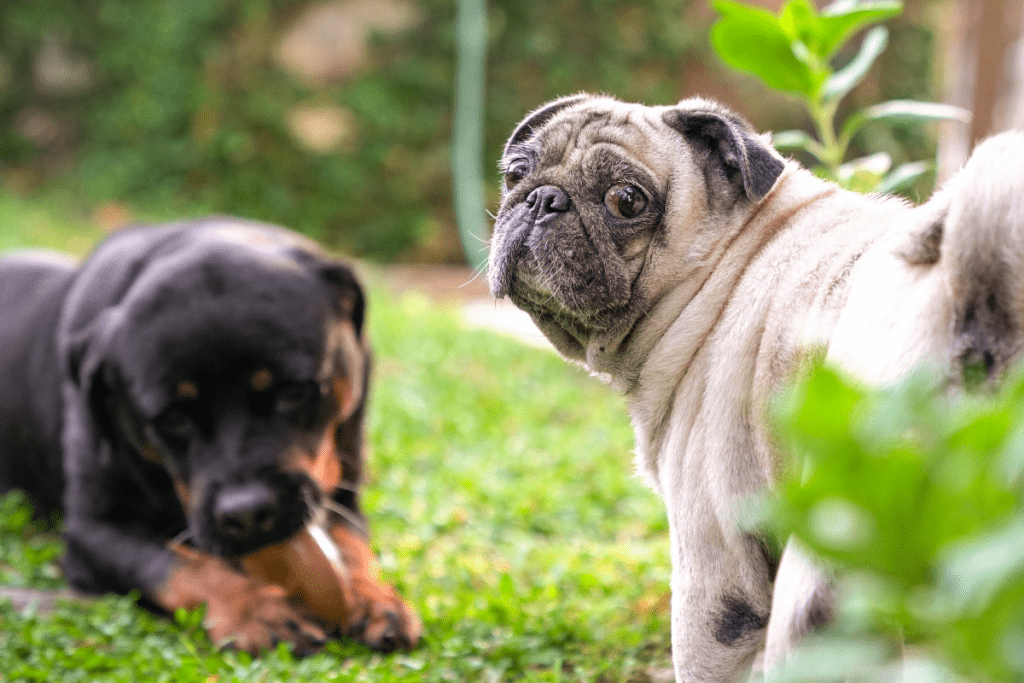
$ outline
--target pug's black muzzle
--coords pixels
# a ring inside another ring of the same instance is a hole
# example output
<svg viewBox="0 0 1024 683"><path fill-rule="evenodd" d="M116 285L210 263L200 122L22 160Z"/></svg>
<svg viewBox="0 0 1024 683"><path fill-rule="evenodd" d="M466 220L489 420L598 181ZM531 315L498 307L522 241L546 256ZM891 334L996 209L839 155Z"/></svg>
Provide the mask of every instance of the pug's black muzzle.
<svg viewBox="0 0 1024 683"><path fill-rule="evenodd" d="M595 330L602 329L615 320L616 312L628 303L628 285L621 276L607 271L602 253L595 243L603 236L590 234L578 208L567 192L553 184L534 188L522 203L506 208L499 214L495 229L496 235L504 234L504 239L496 240L496 250L491 265L490 281L492 292L497 299L508 296L516 305L539 319L552 322L581 342Z"/></svg>

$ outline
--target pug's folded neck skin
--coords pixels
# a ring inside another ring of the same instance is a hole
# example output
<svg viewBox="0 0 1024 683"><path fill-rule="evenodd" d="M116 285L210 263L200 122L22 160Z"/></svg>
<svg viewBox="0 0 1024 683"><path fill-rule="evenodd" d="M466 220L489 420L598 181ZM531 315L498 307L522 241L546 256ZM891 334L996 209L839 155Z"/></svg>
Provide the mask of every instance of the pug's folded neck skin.
<svg viewBox="0 0 1024 683"><path fill-rule="evenodd" d="M623 103L610 98L579 95L554 101L529 114L512 134L501 160L506 183L492 238L489 275L492 292L524 308L564 357L588 367L626 395L635 429L637 467L667 502L673 558L672 599L673 658L678 681L706 683L740 678L769 631L768 655L782 658L796 638L827 614L828 582L807 562L787 561L795 575L781 582L793 595L771 595L779 558L756 535L739 528L736 503L769 487L778 474L778 457L766 429L765 410L771 396L791 378L809 352L816 349L873 382L893 381L925 358L949 361L949 348L967 349L996 370L1017 346L990 342L1007 336L997 309L983 332L971 331L984 305L957 301L948 283L984 272L985 254L970 261L945 256L941 220L956 192L938 193L933 201L917 209L898 199L847 192L783 158L738 115L699 97L661 108ZM979 302L1002 281L997 278L970 296Z"/></svg>

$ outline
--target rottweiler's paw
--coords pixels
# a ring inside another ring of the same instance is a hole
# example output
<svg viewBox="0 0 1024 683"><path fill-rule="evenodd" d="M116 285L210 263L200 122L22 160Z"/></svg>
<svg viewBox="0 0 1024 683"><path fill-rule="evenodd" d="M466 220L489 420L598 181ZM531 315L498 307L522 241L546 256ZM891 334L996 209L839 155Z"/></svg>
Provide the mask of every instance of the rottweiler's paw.
<svg viewBox="0 0 1024 683"><path fill-rule="evenodd" d="M419 642L422 632L422 628L420 620L410 607L388 587L379 585L374 587L376 595L372 597L360 595L355 605L348 634L356 640L375 650L389 652L414 648Z"/></svg>
<svg viewBox="0 0 1024 683"><path fill-rule="evenodd" d="M392 587L383 581L379 564L365 537L340 523L331 528L330 532L341 553L348 575L346 588L350 610L344 631L352 638L376 650L387 652L415 647L419 642L422 632L420 620L409 606L403 601Z"/></svg>
<svg viewBox="0 0 1024 683"><path fill-rule="evenodd" d="M271 649L281 642L293 643L296 654L304 655L314 653L325 644L327 637L323 629L303 617L290 603L282 588L251 582L247 589L222 598L212 599L208 602L206 617L204 624L212 641L222 648L243 650L252 654Z"/></svg>

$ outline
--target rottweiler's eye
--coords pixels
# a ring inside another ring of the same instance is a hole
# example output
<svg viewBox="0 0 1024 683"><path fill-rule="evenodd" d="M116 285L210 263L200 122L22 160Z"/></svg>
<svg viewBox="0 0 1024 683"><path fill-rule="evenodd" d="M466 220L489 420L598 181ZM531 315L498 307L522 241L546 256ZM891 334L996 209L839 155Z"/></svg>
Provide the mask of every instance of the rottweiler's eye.
<svg viewBox="0 0 1024 683"><path fill-rule="evenodd" d="M309 382L293 382L284 384L277 390L275 398L276 407L279 412L286 413L296 412L307 407L313 399L316 393L313 384Z"/></svg>
<svg viewBox="0 0 1024 683"><path fill-rule="evenodd" d="M604 205L610 213L617 218L628 219L638 216L646 209L647 203L646 197L640 189L632 185L617 184L609 188L604 198Z"/></svg>
<svg viewBox="0 0 1024 683"><path fill-rule="evenodd" d="M185 413L178 409L172 408L165 411L156 417L154 421L154 425L163 437L173 440L182 440L187 438L191 435L194 428L194 423Z"/></svg>
<svg viewBox="0 0 1024 683"><path fill-rule="evenodd" d="M527 163L519 161L511 163L506 169L504 178L506 189L511 189L529 174L529 167Z"/></svg>

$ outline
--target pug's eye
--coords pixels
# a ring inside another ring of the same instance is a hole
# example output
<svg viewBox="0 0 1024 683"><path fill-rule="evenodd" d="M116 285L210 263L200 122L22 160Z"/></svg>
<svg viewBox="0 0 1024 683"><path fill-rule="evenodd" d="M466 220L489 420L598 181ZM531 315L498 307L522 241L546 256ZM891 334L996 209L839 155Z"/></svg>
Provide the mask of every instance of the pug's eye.
<svg viewBox="0 0 1024 683"><path fill-rule="evenodd" d="M529 174L529 166L524 162L514 162L507 167L504 178L506 189L510 190L524 178Z"/></svg>
<svg viewBox="0 0 1024 683"><path fill-rule="evenodd" d="M609 188L604 198L604 205L610 213L617 218L627 219L636 217L645 210L647 203L646 197L639 188L632 185L617 184Z"/></svg>

